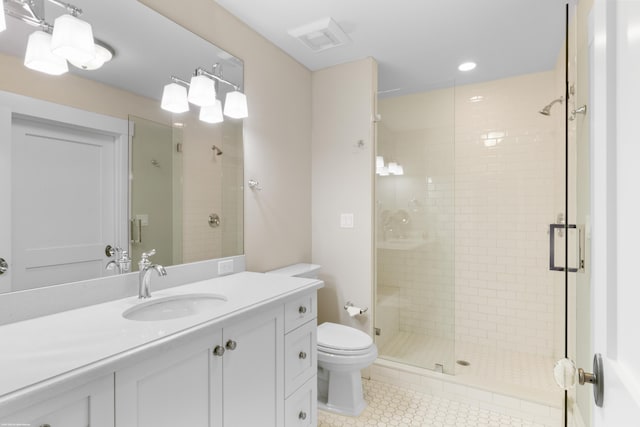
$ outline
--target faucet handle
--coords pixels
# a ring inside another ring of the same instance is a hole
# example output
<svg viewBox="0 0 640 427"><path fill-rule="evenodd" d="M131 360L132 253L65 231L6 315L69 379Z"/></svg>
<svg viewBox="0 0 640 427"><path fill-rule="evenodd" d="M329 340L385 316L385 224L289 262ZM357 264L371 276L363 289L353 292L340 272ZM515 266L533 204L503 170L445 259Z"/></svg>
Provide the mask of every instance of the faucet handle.
<svg viewBox="0 0 640 427"><path fill-rule="evenodd" d="M148 258L156 254L156 250L154 249L153 249L148 252L143 252L141 255L142 261L148 261Z"/></svg>

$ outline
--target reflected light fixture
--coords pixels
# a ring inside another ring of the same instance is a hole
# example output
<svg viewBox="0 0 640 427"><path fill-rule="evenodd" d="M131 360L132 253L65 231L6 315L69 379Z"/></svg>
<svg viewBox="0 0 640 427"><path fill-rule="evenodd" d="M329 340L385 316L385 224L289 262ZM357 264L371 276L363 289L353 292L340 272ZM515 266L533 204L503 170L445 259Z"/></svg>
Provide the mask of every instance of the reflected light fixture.
<svg viewBox="0 0 640 427"><path fill-rule="evenodd" d="M227 93L225 101L224 114L229 117L237 119L240 119L248 117L248 113L247 100L245 94L236 90L231 92Z"/></svg>
<svg viewBox="0 0 640 427"><path fill-rule="evenodd" d="M180 85L176 83L171 83L164 86L164 88L161 103L161 108L172 113L183 113L189 110L189 106L186 87Z"/></svg>
<svg viewBox="0 0 640 427"><path fill-rule="evenodd" d="M196 74L191 79L188 94L188 101L197 106L203 107L213 105L216 99L216 93L214 81L206 76L201 74Z"/></svg>
<svg viewBox="0 0 640 427"><path fill-rule="evenodd" d="M222 109L222 105L220 100L216 100L213 105L201 107L199 115L199 119L204 122L214 124L218 123L223 122L224 119Z"/></svg>
<svg viewBox="0 0 640 427"><path fill-rule="evenodd" d="M196 69L189 83L175 76L171 76L172 83L164 86L161 108L172 113L180 113L188 111L188 102L200 107L199 120L209 123L219 123L224 121L223 113L229 117L239 119L248 117L248 112L246 95L240 91L240 87L215 74L218 64L214 64L212 73L200 67ZM232 87L233 91L227 93L223 110L221 101L216 98L217 91L216 86L220 82Z"/></svg>
<svg viewBox="0 0 640 427"><path fill-rule="evenodd" d="M24 64L27 68L52 75L60 75L68 72L68 68L67 61L63 58L54 54L51 50L51 35L43 31L35 31L29 36L25 55Z"/></svg>

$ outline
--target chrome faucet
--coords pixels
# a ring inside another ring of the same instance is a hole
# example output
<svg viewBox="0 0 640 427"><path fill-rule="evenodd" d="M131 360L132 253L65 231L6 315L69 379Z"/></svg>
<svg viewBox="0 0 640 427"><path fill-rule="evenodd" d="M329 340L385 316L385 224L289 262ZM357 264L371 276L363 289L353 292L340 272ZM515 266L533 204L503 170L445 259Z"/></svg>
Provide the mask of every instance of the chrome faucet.
<svg viewBox="0 0 640 427"><path fill-rule="evenodd" d="M150 274L153 269L160 276L166 276L167 274L165 269L162 265L156 264L152 264L149 258L155 254L157 250L153 249L151 251L142 253L140 262L139 263L139 293L138 298L147 298L151 297L150 288Z"/></svg>

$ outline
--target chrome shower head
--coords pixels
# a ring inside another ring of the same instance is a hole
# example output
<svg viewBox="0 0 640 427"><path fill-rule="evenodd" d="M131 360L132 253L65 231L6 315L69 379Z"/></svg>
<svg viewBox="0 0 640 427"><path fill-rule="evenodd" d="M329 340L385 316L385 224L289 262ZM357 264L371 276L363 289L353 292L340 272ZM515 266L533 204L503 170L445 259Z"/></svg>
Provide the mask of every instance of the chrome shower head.
<svg viewBox="0 0 640 427"><path fill-rule="evenodd" d="M215 145L214 144L211 148L217 156L219 156L223 154L223 151Z"/></svg>
<svg viewBox="0 0 640 427"><path fill-rule="evenodd" d="M546 116L550 116L550 111L552 106L556 103L562 103L564 99L563 99L562 95L560 98L554 100L543 108L543 109L539 111L539 113Z"/></svg>

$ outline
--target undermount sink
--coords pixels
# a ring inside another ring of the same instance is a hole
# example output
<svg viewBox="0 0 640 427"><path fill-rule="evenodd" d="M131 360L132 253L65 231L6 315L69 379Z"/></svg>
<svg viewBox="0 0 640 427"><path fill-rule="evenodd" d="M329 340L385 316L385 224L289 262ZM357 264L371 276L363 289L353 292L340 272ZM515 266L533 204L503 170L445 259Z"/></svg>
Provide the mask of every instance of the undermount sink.
<svg viewBox="0 0 640 427"><path fill-rule="evenodd" d="M209 311L224 304L227 300L226 296L214 294L186 294L173 296L163 297L139 304L124 311L122 315L125 319L140 321L154 321L175 319L208 312Z"/></svg>

